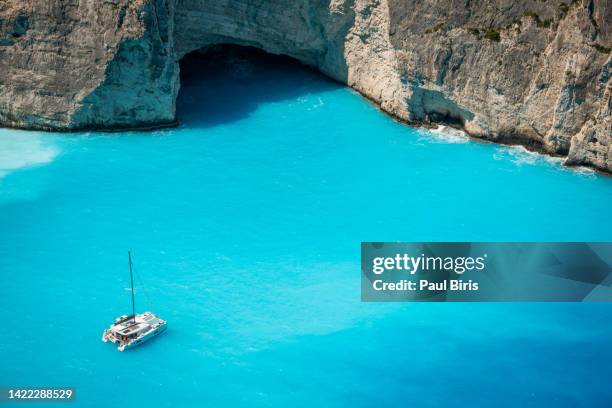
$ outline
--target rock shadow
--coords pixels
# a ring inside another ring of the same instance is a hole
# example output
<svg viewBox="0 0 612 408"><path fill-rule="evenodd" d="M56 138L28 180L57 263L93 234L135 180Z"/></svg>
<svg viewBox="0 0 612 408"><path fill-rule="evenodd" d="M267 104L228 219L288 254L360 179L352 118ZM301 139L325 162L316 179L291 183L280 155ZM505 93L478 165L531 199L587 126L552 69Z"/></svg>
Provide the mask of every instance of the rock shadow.
<svg viewBox="0 0 612 408"><path fill-rule="evenodd" d="M189 53L180 62L181 87L177 101L177 117L181 126L203 128L226 124L246 118L262 104L294 99L304 95L340 89L342 85L330 79L311 68L290 57L271 54L253 47L230 45L216 45L207 49Z"/></svg>

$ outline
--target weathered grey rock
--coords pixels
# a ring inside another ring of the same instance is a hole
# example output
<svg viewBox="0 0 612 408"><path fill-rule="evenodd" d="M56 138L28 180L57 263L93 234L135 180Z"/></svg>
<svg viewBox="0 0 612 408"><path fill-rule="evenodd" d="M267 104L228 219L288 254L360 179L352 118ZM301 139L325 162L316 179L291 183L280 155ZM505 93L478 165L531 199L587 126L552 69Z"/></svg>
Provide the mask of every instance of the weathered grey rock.
<svg viewBox="0 0 612 408"><path fill-rule="evenodd" d="M86 128L125 128L164 125L175 121L175 102L179 87L178 61L188 53L221 43L256 46L272 53L287 54L360 91L392 115L413 123L450 122L463 127L471 135L499 142L523 144L551 154L567 156L567 164L582 164L612 173L611 135L610 49L612 45L612 6L608 0L478 0L136 0L0 0L0 124L7 126L63 130Z"/></svg>
<svg viewBox="0 0 612 408"><path fill-rule="evenodd" d="M89 128L137 127L162 124L174 121L174 106L177 93L178 70L173 49L174 3L148 0L134 1L127 0L103 1L48 0L4 1L0 2L0 125L39 129L62 130Z"/></svg>

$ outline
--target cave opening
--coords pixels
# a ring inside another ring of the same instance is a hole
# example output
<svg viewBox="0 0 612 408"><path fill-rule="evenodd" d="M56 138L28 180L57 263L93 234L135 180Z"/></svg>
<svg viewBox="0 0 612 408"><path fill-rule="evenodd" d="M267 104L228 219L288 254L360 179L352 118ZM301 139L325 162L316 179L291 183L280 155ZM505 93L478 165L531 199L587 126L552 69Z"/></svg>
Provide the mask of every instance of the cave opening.
<svg viewBox="0 0 612 408"><path fill-rule="evenodd" d="M237 121L247 117L261 104L296 99L306 94L341 88L342 85L322 74L314 68L306 65L289 56L272 54L255 47L224 44L218 44L192 52L183 57L180 62L180 89L176 104L177 119L181 125L196 127L210 127Z"/></svg>

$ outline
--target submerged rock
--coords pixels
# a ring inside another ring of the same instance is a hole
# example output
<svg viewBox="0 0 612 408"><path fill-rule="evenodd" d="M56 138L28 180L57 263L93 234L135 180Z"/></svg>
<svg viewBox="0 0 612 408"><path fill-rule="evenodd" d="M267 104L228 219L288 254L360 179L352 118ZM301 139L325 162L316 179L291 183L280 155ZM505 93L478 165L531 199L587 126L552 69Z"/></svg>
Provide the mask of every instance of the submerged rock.
<svg viewBox="0 0 612 408"><path fill-rule="evenodd" d="M612 173L610 76L612 39L612 11L607 0L517 0L488 0L478 2L441 0L285 0L265 1L243 0L109 0L105 1L11 0L0 2L0 125L49 130L104 129L164 126L175 122L175 103L179 87L179 60L188 53L218 44L250 45L272 53L289 55L352 87L380 105L387 112L410 123L446 123L464 128L470 135L504 143L520 144L555 155L567 156L567 163L585 165Z"/></svg>

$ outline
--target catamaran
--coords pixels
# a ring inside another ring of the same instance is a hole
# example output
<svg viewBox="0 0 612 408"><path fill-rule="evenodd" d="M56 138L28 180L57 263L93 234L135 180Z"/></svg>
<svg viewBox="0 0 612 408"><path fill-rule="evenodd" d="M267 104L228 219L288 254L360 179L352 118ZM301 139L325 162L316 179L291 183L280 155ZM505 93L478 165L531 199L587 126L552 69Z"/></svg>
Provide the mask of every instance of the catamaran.
<svg viewBox="0 0 612 408"><path fill-rule="evenodd" d="M132 315L123 315L117 318L109 328L104 331L102 338L102 342L111 342L118 345L118 350L122 352L127 349L132 348L164 332L167 328L167 322L163 320L153 313L148 311L141 314L135 314L135 302L131 252L128 250L128 254L131 288L132 310Z"/></svg>

